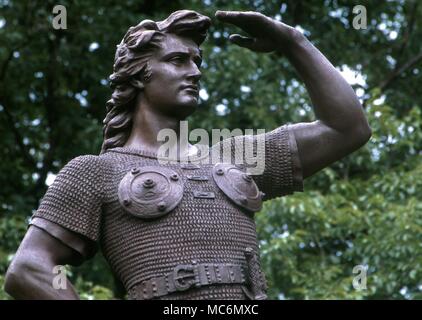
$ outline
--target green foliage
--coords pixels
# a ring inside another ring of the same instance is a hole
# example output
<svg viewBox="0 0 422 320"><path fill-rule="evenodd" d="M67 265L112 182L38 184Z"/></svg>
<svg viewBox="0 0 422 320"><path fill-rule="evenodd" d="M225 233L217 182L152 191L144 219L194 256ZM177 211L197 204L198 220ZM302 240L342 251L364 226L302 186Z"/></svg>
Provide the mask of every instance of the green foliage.
<svg viewBox="0 0 422 320"><path fill-rule="evenodd" d="M258 217L259 233L262 240L262 249L267 273L270 277L272 298L276 298L280 293L288 298L311 299L357 298L382 299L412 299L421 298L422 260L422 202L419 196L422 192L422 163L419 155L411 150L422 141L420 134L422 119L420 109L412 108L400 122L387 105L368 106L368 117L373 126L373 138L362 150L348 157L348 168L357 167L366 169L364 173L343 179L330 167L313 178L317 186L319 179L326 181L327 189L322 192L311 183L306 188L306 192L268 202ZM355 290L352 285L353 269L356 265L368 266L367 290ZM390 155L401 150L403 155L399 161ZM409 127L415 127L415 134L409 134ZM385 135L391 136L386 146ZM379 149L379 154L372 151Z"/></svg>
<svg viewBox="0 0 422 320"><path fill-rule="evenodd" d="M112 290L102 286L95 285L90 281L85 281L81 278L78 278L78 281L75 282L75 286L76 290L80 293L80 298L84 300L106 300L113 299L114 297Z"/></svg>
<svg viewBox="0 0 422 320"><path fill-rule="evenodd" d="M305 192L268 202L256 216L264 267L269 281L271 298L300 299L422 299L422 275L422 161L422 96L418 91L422 84L421 60L422 5L415 1L320 1L237 0L233 1L126 1L122 2L86 1L60 1L68 10L68 30L53 30L51 23L54 1L11 1L0 1L0 186L0 288L4 282L4 274L26 230L28 219L46 190L45 180L50 173L57 173L64 164L77 155L98 153L101 143L101 129L107 101L111 93L106 80L111 73L115 48L128 28L143 19L161 19L179 8L190 8L211 16L218 10L256 10L294 26L300 25L310 40L338 67L345 66L360 72L366 81L354 86L364 103L373 132L370 142L363 148L310 178L305 182ZM312 120L313 116L305 88L286 59L270 54L256 54L229 44L227 36L236 29L214 20L205 44L202 87L206 92L196 114L191 117L190 128L265 128L269 130L285 123ZM70 268L70 278L84 299L111 299L118 291L102 256L98 255L79 268ZM366 5L368 15L368 29L354 31L352 8L358 4ZM357 290L352 287L355 265L368 265L367 290ZM10 298L0 289L0 299ZM98 49L90 49L91 43L98 43Z"/></svg>

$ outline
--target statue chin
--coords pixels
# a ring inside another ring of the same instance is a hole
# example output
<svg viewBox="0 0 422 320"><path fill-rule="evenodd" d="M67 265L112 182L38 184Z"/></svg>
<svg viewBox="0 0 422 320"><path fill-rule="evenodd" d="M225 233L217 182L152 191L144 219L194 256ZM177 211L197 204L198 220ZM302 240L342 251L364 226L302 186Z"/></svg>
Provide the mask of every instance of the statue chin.
<svg viewBox="0 0 422 320"><path fill-rule="evenodd" d="M198 107L198 103L196 102L193 103L185 104L177 106L175 109L176 112L172 115L179 120L183 120L194 113Z"/></svg>

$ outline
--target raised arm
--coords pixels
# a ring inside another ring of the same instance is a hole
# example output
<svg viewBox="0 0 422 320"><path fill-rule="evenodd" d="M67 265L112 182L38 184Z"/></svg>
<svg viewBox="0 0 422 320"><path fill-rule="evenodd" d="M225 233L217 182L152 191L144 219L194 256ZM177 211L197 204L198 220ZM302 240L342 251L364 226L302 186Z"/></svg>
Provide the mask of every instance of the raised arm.
<svg viewBox="0 0 422 320"><path fill-rule="evenodd" d="M79 254L43 230L34 226L30 226L6 274L5 291L16 299L23 299L27 300L32 299L80 299L72 285L66 278L66 288L55 289L53 286L53 280L58 274L53 272L54 267L58 265L75 264L80 258ZM69 237L74 236L69 233Z"/></svg>
<svg viewBox="0 0 422 320"><path fill-rule="evenodd" d="M248 33L251 37L244 37L236 34L230 36L230 40L236 44L256 52L270 52L275 51L286 56L304 81L312 102L317 120L310 123L298 123L291 126L297 142L299 156L304 178L309 176L357 149L368 141L371 131L364 114L363 109L353 90L340 74L318 49L313 46L299 31L285 24L255 12L245 12L219 11L215 15L222 21L234 24Z"/></svg>

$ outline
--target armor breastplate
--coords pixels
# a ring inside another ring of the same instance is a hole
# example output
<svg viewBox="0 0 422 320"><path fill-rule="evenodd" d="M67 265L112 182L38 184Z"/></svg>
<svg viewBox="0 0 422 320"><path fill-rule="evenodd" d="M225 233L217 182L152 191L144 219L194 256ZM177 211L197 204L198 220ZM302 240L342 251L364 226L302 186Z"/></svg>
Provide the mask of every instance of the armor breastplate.
<svg viewBox="0 0 422 320"><path fill-rule="evenodd" d="M265 298L265 282L259 268L259 249L254 218L249 212L259 210L263 194L258 190L257 185L267 193L266 200L302 190L302 179L294 136L285 126L265 134L267 160L264 173L253 179L244 172L245 168L225 164L213 165L202 161L186 164L175 161L163 165L156 154L140 149L125 147L113 148L98 156L87 155L75 158L63 168L43 199L34 217L42 218L79 234L99 245L116 278L122 282L129 293L135 292L134 298L185 299L245 299L245 295L255 298ZM232 139L229 146L218 144L203 156L214 155L213 151L230 151L233 157L233 148L243 140L241 136L240 140ZM243 290L244 278L249 278L251 286L249 294Z"/></svg>
<svg viewBox="0 0 422 320"><path fill-rule="evenodd" d="M182 199L183 193L183 183L176 172L168 168L156 166L148 166L144 167L136 167L131 169L120 182L118 192L119 201L126 211L139 218L147 219L158 218L168 213L176 207Z"/></svg>
<svg viewBox="0 0 422 320"><path fill-rule="evenodd" d="M261 194L252 178L240 169L230 164L201 164L189 165L177 163L163 166L158 163L157 159L144 158L138 156L122 162L110 187L109 199L106 203L101 243L104 255L118 278L120 278L128 292L139 292L135 297L149 297L155 294L173 291L171 286L165 287L166 279L173 279L176 289L180 287L174 274L178 267L189 265L195 260L200 269L210 265L211 281L206 280L207 274L204 268L201 280L183 292L178 291L161 296L160 299L183 297L185 299L197 297L224 299L244 299L248 296L240 283L227 284L231 278L222 278L223 284L213 284L212 271L211 266L219 265L222 271L239 268L243 268L243 275L247 275L248 262L245 256L245 248L251 248L255 254L259 254L254 217L247 213L259 210L262 204ZM198 288L196 284L209 282L205 286ZM241 274L235 274L234 279L238 279Z"/></svg>

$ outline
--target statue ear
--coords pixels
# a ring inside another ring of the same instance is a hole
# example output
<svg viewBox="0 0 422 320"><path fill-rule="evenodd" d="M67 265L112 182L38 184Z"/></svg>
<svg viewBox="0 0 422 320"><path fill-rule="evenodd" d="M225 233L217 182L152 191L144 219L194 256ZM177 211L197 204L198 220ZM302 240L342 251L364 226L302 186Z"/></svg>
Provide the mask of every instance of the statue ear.
<svg viewBox="0 0 422 320"><path fill-rule="evenodd" d="M138 79L132 79L130 82L131 85L136 88L140 90L143 90L144 89L144 85L142 81Z"/></svg>

